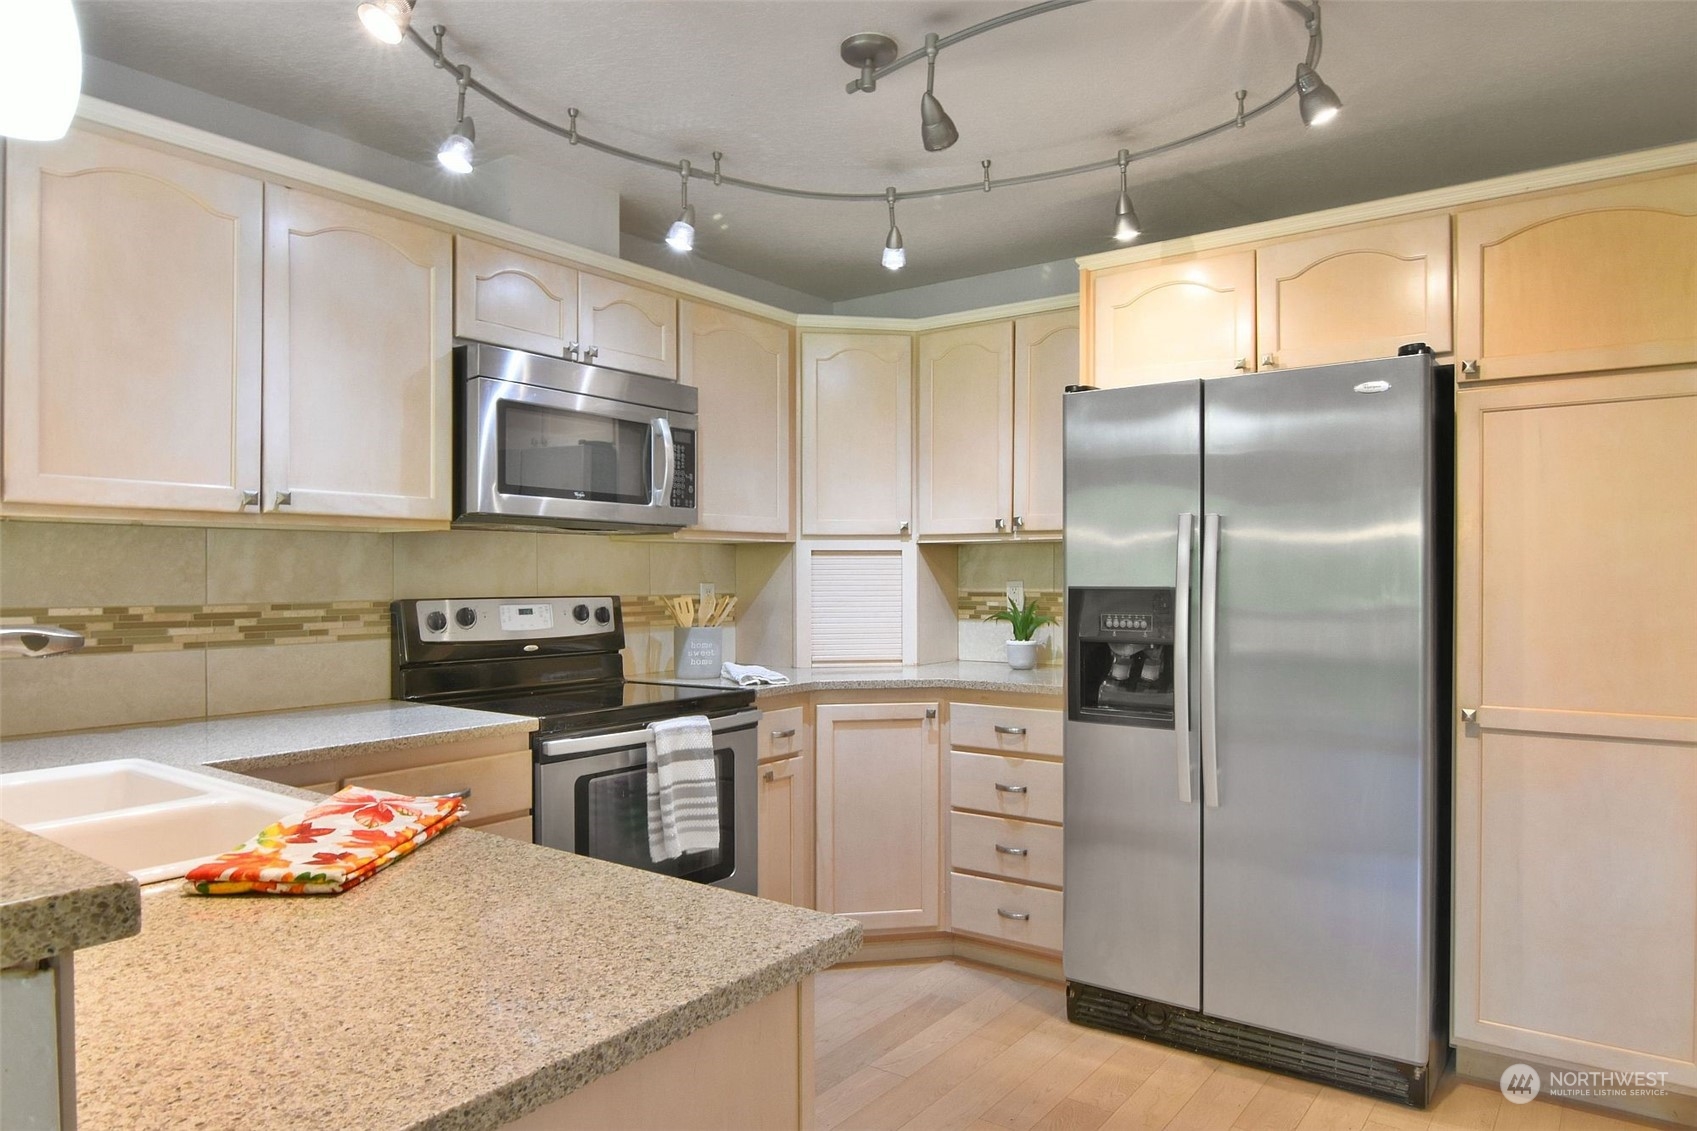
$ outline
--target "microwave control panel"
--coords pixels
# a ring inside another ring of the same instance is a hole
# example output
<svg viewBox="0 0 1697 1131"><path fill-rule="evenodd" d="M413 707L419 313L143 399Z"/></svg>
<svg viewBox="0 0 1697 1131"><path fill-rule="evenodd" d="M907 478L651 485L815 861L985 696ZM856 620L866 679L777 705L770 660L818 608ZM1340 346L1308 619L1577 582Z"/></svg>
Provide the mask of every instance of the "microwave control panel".
<svg viewBox="0 0 1697 1131"><path fill-rule="evenodd" d="M673 462L670 505L675 508L694 509L696 505L695 471L696 467L695 450L696 431L687 429L674 429L672 434L673 440Z"/></svg>

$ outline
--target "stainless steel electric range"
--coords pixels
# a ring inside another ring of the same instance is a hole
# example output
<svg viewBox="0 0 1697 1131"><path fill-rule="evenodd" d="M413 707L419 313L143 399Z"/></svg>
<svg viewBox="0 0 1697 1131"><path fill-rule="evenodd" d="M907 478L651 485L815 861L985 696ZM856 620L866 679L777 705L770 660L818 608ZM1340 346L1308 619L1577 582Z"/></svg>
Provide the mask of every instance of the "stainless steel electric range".
<svg viewBox="0 0 1697 1131"><path fill-rule="evenodd" d="M392 696L400 699L537 717L540 726L534 735L534 842L639 868L755 894L757 859L756 711L753 691L718 687L649 683L624 679L620 650L625 642L621 605L618 596L412 599L392 603ZM720 842L717 848L656 865L648 855L646 796L647 723L699 713L712 722L719 786Z"/></svg>

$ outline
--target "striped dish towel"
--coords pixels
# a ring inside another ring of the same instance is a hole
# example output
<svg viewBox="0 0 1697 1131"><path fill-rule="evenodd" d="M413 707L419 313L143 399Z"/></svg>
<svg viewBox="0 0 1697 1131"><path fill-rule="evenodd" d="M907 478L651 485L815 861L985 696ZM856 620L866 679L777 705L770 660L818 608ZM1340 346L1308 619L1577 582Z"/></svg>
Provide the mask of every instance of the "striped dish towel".
<svg viewBox="0 0 1697 1131"><path fill-rule="evenodd" d="M694 715L650 723L647 753L647 803L650 856L658 864L690 852L711 851L721 845L716 772L711 725L706 716Z"/></svg>

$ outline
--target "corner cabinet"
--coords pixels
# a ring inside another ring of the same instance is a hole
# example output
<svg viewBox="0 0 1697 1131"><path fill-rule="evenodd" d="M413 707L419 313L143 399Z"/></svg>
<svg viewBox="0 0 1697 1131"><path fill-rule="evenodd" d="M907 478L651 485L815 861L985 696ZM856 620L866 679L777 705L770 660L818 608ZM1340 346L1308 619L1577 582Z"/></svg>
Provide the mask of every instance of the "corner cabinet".
<svg viewBox="0 0 1697 1131"><path fill-rule="evenodd" d="M264 482L261 508L299 514L446 520L451 518L451 355L452 249L449 234L383 213L272 184L266 190Z"/></svg>
<svg viewBox="0 0 1697 1131"><path fill-rule="evenodd" d="M792 537L794 533L794 389L792 333L788 327L686 299L679 303L680 382L699 388L700 439L698 446L699 519L694 532Z"/></svg>
<svg viewBox="0 0 1697 1131"><path fill-rule="evenodd" d="M1245 249L1107 270L1091 276L1087 282L1093 353L1092 374L1096 387L1109 388L1227 375L1255 367L1255 254Z"/></svg>
<svg viewBox="0 0 1697 1131"><path fill-rule="evenodd" d="M941 926L940 841L940 741L937 702L820 705L815 708L817 772L818 910L855 917L868 929L934 930Z"/></svg>
<svg viewBox="0 0 1697 1131"><path fill-rule="evenodd" d="M7 145L4 364L4 497L8 503L235 513L260 485L264 199L261 181L174 154L78 130L54 143L11 142Z"/></svg>
<svg viewBox="0 0 1697 1131"><path fill-rule="evenodd" d="M860 535L896 537L910 532L912 524L913 438L912 338L906 334L803 332L801 342L802 533L809 535Z"/></svg>
<svg viewBox="0 0 1697 1131"><path fill-rule="evenodd" d="M1458 393L1457 704L1455 779L1453 1038L1459 1046L1605 1070L1666 1072L1670 1086L1697 1089L1697 649L1697 370L1685 369L1462 388Z"/></svg>
<svg viewBox="0 0 1697 1131"><path fill-rule="evenodd" d="M1566 374L1697 362L1697 172L1683 171L1596 188L1547 194L1461 211L1456 218L1457 278L1457 352L1463 380Z"/></svg>

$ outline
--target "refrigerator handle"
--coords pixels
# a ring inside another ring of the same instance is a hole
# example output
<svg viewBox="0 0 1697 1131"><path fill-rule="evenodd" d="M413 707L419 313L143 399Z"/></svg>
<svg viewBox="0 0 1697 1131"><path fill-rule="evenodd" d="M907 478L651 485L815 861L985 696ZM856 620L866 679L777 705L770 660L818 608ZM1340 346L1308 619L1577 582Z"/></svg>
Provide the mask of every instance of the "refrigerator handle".
<svg viewBox="0 0 1697 1131"><path fill-rule="evenodd" d="M1201 657L1200 692L1203 804L1209 808L1219 808L1219 786L1216 703L1216 649L1218 598L1219 514L1207 513L1203 517L1201 582L1202 586L1200 643Z"/></svg>
<svg viewBox="0 0 1697 1131"><path fill-rule="evenodd" d="M1180 802L1187 805L1193 802L1190 750L1190 685L1189 626L1191 593L1192 548L1195 514L1183 513L1177 518L1177 544L1174 609L1173 694L1174 727Z"/></svg>

